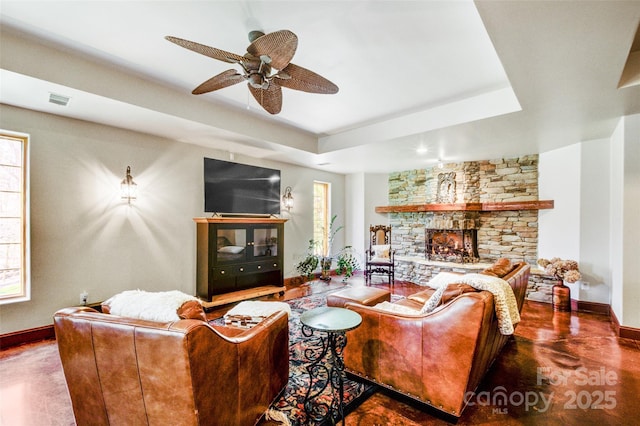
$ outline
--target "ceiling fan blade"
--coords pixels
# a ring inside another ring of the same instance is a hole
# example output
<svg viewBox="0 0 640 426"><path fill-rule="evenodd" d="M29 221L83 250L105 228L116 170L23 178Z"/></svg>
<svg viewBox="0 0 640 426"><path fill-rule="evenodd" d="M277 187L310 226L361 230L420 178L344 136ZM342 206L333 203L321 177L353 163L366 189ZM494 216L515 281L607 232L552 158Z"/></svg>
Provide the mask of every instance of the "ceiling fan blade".
<svg viewBox="0 0 640 426"><path fill-rule="evenodd" d="M328 94L334 94L338 92L339 88L333 83L327 79L319 75L314 72L291 63L280 72L286 75L278 79L278 73L273 80L277 79L277 85L291 89L313 93Z"/></svg>
<svg viewBox="0 0 640 426"><path fill-rule="evenodd" d="M180 46L201 54L218 60L230 63L237 63L246 59L242 56L198 43L191 41L171 36L166 36L165 39Z"/></svg>
<svg viewBox="0 0 640 426"><path fill-rule="evenodd" d="M250 91L256 100L265 110L271 114L277 114L281 111L282 103L282 92L280 87L272 82L267 89L263 89L255 88L249 84L248 85Z"/></svg>
<svg viewBox="0 0 640 426"><path fill-rule="evenodd" d="M204 82L193 90L191 94L197 95L206 93L227 87L244 81L246 79L234 69L230 69L219 74Z"/></svg>
<svg viewBox="0 0 640 426"><path fill-rule="evenodd" d="M287 66L293 57L297 48L298 40L297 36L292 32L288 30L282 30L264 35L254 40L247 49L247 52L253 56L258 58L263 55L268 55L271 59L270 65L277 70L281 70Z"/></svg>

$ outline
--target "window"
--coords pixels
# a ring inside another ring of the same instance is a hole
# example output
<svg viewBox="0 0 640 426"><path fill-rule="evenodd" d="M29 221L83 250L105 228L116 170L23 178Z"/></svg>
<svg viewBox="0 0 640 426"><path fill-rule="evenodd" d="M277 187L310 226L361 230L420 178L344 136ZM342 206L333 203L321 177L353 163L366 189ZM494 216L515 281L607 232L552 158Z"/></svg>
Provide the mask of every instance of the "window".
<svg viewBox="0 0 640 426"><path fill-rule="evenodd" d="M30 296L29 263L28 170L28 136L0 131L0 304L29 300Z"/></svg>
<svg viewBox="0 0 640 426"><path fill-rule="evenodd" d="M329 209L329 202L330 184L322 182L314 182L314 229L313 240L319 243L315 246L316 253L314 254L321 255L328 254L328 236L330 212Z"/></svg>

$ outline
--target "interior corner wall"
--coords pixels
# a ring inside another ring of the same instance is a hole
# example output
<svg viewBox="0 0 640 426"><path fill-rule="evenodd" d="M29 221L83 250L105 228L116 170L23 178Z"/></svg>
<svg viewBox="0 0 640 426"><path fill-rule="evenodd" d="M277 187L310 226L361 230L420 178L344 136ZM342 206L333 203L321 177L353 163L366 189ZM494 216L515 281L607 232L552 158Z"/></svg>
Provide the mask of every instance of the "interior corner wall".
<svg viewBox="0 0 640 426"><path fill-rule="evenodd" d="M580 250L579 261L581 276L580 285L575 287L576 295L575 299L597 303L610 304L611 289L610 272L610 264L608 256L603 256L603 253L609 253L610 215L610 201L609 191L610 172L609 159L610 141L605 139L582 142L582 150L580 184Z"/></svg>
<svg viewBox="0 0 640 426"><path fill-rule="evenodd" d="M372 224L388 224L389 220L387 214L375 213L375 207L388 204L388 174L366 173L354 173L346 176L345 182L346 194L345 206L349 213L349 222L347 223L349 231L349 237L346 242L346 244L352 245L358 254L364 259L365 250L369 249L369 226Z"/></svg>
<svg viewBox="0 0 640 426"><path fill-rule="evenodd" d="M366 207L365 223L367 227L367 231L370 224L388 224L389 221L388 214L384 213L376 213L375 207L380 206L385 206L389 204L388 196L389 190L389 182L388 184L389 175L385 173L367 173L365 176L365 203Z"/></svg>
<svg viewBox="0 0 640 426"><path fill-rule="evenodd" d="M388 198L389 188L388 179L390 175L379 173L367 173L365 176L365 207L363 235L363 241L366 249L369 249L369 238L370 240L369 229L370 225L389 225L389 215L386 213L376 213L375 208L378 206L385 206L389 204Z"/></svg>
<svg viewBox="0 0 640 426"><path fill-rule="evenodd" d="M609 191L610 195L609 204L610 215L609 220L609 254L608 258L611 270L609 279L611 284L611 308L619 321L623 315L623 281L622 277L623 265L622 234L623 236L623 214L624 138L624 119L621 119L613 133L610 141L609 164L610 173L609 186Z"/></svg>
<svg viewBox="0 0 640 426"><path fill-rule="evenodd" d="M610 244L611 284L612 288L611 307L621 326L640 328L640 262L640 228L638 224L638 211L640 211L640 114L622 117L611 138L610 149L610 212Z"/></svg>
<svg viewBox="0 0 640 426"><path fill-rule="evenodd" d="M138 288L151 291L179 290L195 295L196 241L194 218L203 216L203 157L229 160L228 152L116 128L0 104L0 129L30 134L31 280L31 301L0 305L0 335L52 324L52 316L59 309L78 304L81 291L89 292L89 302L101 301L120 291ZM263 159L251 158L236 154L234 162L281 169L281 187L292 186L295 204L290 213L285 213L285 276L294 276L294 261L306 251L308 241L313 235L313 182L317 180L331 183L333 212L344 218L345 176ZM138 199L130 206L120 199L119 186L127 166L131 166L132 175L138 186Z"/></svg>
<svg viewBox="0 0 640 426"><path fill-rule="evenodd" d="M345 225L345 229L348 230L345 241L345 245L351 245L361 258L364 254L364 248L362 244L364 232L364 214L363 207L365 204L365 185L363 172L346 175L345 180L345 207L347 214Z"/></svg>
<svg viewBox="0 0 640 426"><path fill-rule="evenodd" d="M609 262L610 301L611 309L622 326L640 328L640 261L640 243L640 228L638 224L638 211L640 211L640 114L621 118L609 141L608 164L609 173L608 186L609 197L608 204L609 217L608 236L608 252L602 251L604 259L604 253L608 253L607 261Z"/></svg>
<svg viewBox="0 0 640 426"><path fill-rule="evenodd" d="M640 272L640 229L638 215L640 208L640 114L624 117L623 139L622 190L622 222L620 239L622 259L622 270L619 275L622 285L621 303L622 307L621 315L617 317L621 325L640 329Z"/></svg>
<svg viewBox="0 0 640 426"><path fill-rule="evenodd" d="M539 173L539 200L554 200L554 209L539 210L539 229L538 258L558 258L579 260L580 250L580 181L581 159L581 144L575 144L570 146L540 154L538 167Z"/></svg>

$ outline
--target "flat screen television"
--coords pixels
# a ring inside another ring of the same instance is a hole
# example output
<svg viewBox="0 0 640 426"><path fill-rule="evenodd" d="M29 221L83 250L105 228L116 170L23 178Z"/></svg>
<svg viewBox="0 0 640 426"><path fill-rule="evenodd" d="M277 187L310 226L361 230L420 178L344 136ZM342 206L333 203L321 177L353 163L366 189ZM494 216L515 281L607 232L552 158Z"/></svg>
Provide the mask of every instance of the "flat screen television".
<svg viewBox="0 0 640 426"><path fill-rule="evenodd" d="M205 212L224 214L251 215L280 215L280 171L278 170L208 158L204 158L204 188Z"/></svg>

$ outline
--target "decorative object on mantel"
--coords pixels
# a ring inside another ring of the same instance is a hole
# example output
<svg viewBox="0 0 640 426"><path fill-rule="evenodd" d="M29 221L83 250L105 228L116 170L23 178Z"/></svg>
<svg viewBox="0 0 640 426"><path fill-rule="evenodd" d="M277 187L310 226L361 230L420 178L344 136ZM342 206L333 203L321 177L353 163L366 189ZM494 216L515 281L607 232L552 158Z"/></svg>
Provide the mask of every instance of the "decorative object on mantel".
<svg viewBox="0 0 640 426"><path fill-rule="evenodd" d="M581 279L581 275L579 269L578 262L571 260L563 260L557 257L549 260L542 258L538 260L538 264L545 269L545 273L556 278L559 283L553 286L552 295L552 303L554 311L563 312L571 312L570 288L565 285L564 282L573 283Z"/></svg>
<svg viewBox="0 0 640 426"><path fill-rule="evenodd" d="M455 195L456 183L455 179L456 175L456 172L450 172L448 173L442 173L438 174L438 179L436 199L436 203L455 203Z"/></svg>

